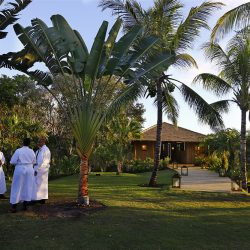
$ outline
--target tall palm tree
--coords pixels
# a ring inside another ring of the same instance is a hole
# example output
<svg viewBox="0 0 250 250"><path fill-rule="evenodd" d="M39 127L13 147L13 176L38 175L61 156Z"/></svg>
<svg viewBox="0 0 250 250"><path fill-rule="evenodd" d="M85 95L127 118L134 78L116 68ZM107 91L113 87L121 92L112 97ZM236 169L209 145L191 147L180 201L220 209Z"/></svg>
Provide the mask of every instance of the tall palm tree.
<svg viewBox="0 0 250 250"><path fill-rule="evenodd" d="M221 71L218 76L207 73L199 74L194 80L194 82L203 83L204 88L214 93L219 97L231 93L233 94L232 99L224 100L220 101L227 106L231 102L236 103L241 111L241 125L240 140L241 162L242 181L243 189L247 187L246 155L246 117L247 113L250 109L250 28L248 27L236 33L236 34L229 42L225 51L220 46L218 43L206 44L204 47L206 54L211 61L215 62Z"/></svg>
<svg viewBox="0 0 250 250"><path fill-rule="evenodd" d="M141 92L141 79L157 73L159 68L167 68L172 57L171 54L162 53L154 54L150 52L153 46L157 43L159 39L151 36L140 38L144 29L140 26L136 26L123 36L116 42L118 33L121 26L121 20L118 19L110 30L109 35L106 40L108 24L106 21L103 22L97 34L91 49L89 52L80 34L71 28L65 19L59 15L55 15L51 17L53 27L48 27L41 19L35 19L31 21L32 25L25 28L18 24L14 26L15 31L18 37L25 47L20 53L14 54L10 61L16 68L37 79L37 83L45 87L56 99L68 118L74 136L77 144L77 151L81 159L80 170L80 176L78 198L79 203L89 204L88 187L88 163L89 157L92 151L95 138L101 126L115 115L117 111L129 101L137 99ZM42 62L47 66L49 73L43 72L39 70L31 71L30 66L37 62ZM116 87L122 79L127 85L118 91ZM144 57L148 59L147 63L141 64ZM141 45L136 47L135 43ZM57 89L56 94L54 89Z"/></svg>
<svg viewBox="0 0 250 250"><path fill-rule="evenodd" d="M8 7L4 8L0 10L0 39L4 39L7 35L8 32L5 31L6 28L14 23L18 20L18 14L29 5L32 1L33 0L14 0L16 1L8 2ZM8 60L9 56L8 54L3 54L5 55L0 55L0 68L7 65ZM0 0L0 7L4 2L4 0Z"/></svg>
<svg viewBox="0 0 250 250"><path fill-rule="evenodd" d="M108 8L112 10L114 15L118 15L123 21L124 32L126 32L139 23L145 27L145 34L153 34L161 39L155 50L162 51L174 51L176 56L172 62L171 66L185 67L198 66L191 55L184 53L188 49L192 48L194 40L198 37L202 28L209 29L207 22L208 18L216 9L220 8L222 4L217 2L206 2L196 7L190 9L188 16L184 20L181 13L182 5L179 0L155 0L152 8L144 10L138 2L134 0L102 0L99 5L104 10ZM156 95L157 111L157 125L154 164L154 168L149 183L150 187L156 185L157 172L159 165L161 142L162 119L163 109L174 124L176 124L178 116L178 107L177 102L172 94L175 88L179 89L188 103L195 111L198 115L199 119L204 122L208 122L213 127L217 127L223 123L215 107L219 105L211 106L194 91L183 83L177 81L162 71L156 79L151 78L151 83L149 87L149 95ZM146 81L145 85L149 84Z"/></svg>
<svg viewBox="0 0 250 250"><path fill-rule="evenodd" d="M211 35L211 39L213 42L219 39L224 37L227 34L233 30L241 30L247 27L250 23L250 2L247 2L243 4L230 10L223 15L223 16L219 18L213 30Z"/></svg>

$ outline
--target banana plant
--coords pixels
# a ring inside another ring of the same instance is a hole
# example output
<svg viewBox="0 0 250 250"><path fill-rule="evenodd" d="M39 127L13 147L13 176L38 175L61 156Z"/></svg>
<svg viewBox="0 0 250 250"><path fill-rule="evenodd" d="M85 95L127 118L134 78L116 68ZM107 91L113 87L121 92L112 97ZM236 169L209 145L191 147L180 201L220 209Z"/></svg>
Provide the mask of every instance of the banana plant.
<svg viewBox="0 0 250 250"><path fill-rule="evenodd" d="M18 19L18 14L29 5L32 1L33 0L14 0L16 1L9 2L7 3L7 7L3 8L1 8L0 13L0 39L4 39L7 35L8 33L6 30L9 26L15 23ZM14 64L13 66L7 62L9 61L9 60L13 54L14 53L9 53L1 55L0 56L0 68L3 67L13 68ZM0 0L0 6L1 6L5 3L4 0Z"/></svg>
<svg viewBox="0 0 250 250"><path fill-rule="evenodd" d="M117 42L117 38L121 25L121 21L119 18L112 27L107 36L108 22L104 21L101 26L96 36L90 51L88 50L82 37L77 31L72 29L65 19L59 15L55 15L51 17L52 25L50 28L40 19L35 19L31 21L31 26L23 27L19 24L14 25L14 29L18 37L24 46L22 52L13 56L11 62L24 72L37 79L37 83L43 86L53 95L68 117L77 146L77 151L81 159L80 170L80 176L78 198L78 202L82 204L89 204L88 183L88 173L89 171L88 162L97 133L102 125L116 115L117 111L127 103L137 99L142 91L143 86L141 82L158 75L160 71L169 66L175 55L170 53L152 53L152 49L158 42L158 38L152 36L146 37L141 35L145 30L140 26L136 26L123 36ZM43 72L39 70L31 71L30 66L36 62L43 62L47 67L49 72ZM122 82L126 83L126 87L117 91L116 85ZM55 85L60 92L60 96L53 91Z"/></svg>

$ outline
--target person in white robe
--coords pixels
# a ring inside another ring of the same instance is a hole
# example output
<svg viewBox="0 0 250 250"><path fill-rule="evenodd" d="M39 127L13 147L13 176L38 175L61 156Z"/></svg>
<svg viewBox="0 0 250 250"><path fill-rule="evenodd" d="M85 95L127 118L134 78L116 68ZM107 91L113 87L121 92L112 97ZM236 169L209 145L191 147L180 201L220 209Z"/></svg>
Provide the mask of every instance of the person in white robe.
<svg viewBox="0 0 250 250"><path fill-rule="evenodd" d="M11 212L16 212L18 202L23 202L23 210L27 210L27 202L31 201L34 176L33 166L36 160L34 151L29 147L30 143L30 138L23 139L23 146L15 151L10 161L10 165L15 165L15 168L11 188L10 200L11 208Z"/></svg>
<svg viewBox="0 0 250 250"><path fill-rule="evenodd" d="M5 158L3 153L0 150L0 199L6 199L5 195L4 195L7 190L6 187L5 175L3 170L3 166L5 162Z"/></svg>
<svg viewBox="0 0 250 250"><path fill-rule="evenodd" d="M38 146L39 148L36 152L36 163L34 166L34 174L35 176L34 180L33 191L32 200L38 202L42 204L46 203L45 202L48 198L48 177L51 158L51 154L49 148L45 145L46 141L44 138L40 138L38 142Z"/></svg>

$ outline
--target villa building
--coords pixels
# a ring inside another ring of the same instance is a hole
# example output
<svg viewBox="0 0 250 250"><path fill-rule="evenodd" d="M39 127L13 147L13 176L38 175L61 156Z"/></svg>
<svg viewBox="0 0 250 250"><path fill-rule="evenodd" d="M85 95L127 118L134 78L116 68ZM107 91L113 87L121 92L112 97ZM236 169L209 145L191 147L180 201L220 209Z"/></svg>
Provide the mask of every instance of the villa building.
<svg viewBox="0 0 250 250"><path fill-rule="evenodd" d="M164 122L162 128L162 141L160 158L163 159L166 157L170 158L172 162L176 162L182 164L194 164L195 157L201 154L201 148L199 144L205 135L200 133L195 132L190 130L172 125ZM147 158L154 158L155 145L156 137L156 125L143 131L140 139L132 142L134 153L134 159L139 159L143 160Z"/></svg>

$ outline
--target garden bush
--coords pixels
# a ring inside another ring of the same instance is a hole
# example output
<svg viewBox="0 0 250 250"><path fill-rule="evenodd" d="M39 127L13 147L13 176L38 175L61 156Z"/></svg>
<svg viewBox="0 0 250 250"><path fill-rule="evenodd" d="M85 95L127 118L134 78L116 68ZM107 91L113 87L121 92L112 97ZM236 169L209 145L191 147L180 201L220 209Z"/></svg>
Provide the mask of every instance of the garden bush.
<svg viewBox="0 0 250 250"><path fill-rule="evenodd" d="M49 173L49 178L52 179L62 176L65 176L74 174L79 173L80 160L78 155L73 155L69 157L65 156L61 159L56 162L57 163L51 164L51 165Z"/></svg>
<svg viewBox="0 0 250 250"><path fill-rule="evenodd" d="M149 172L153 171L154 165L154 160L150 158L146 158L145 160L131 160L126 162L123 167L123 172L128 173L138 173ZM162 160L160 160L159 169L159 170L163 170L167 168L168 168L169 163L169 159L164 158L166 159Z"/></svg>

